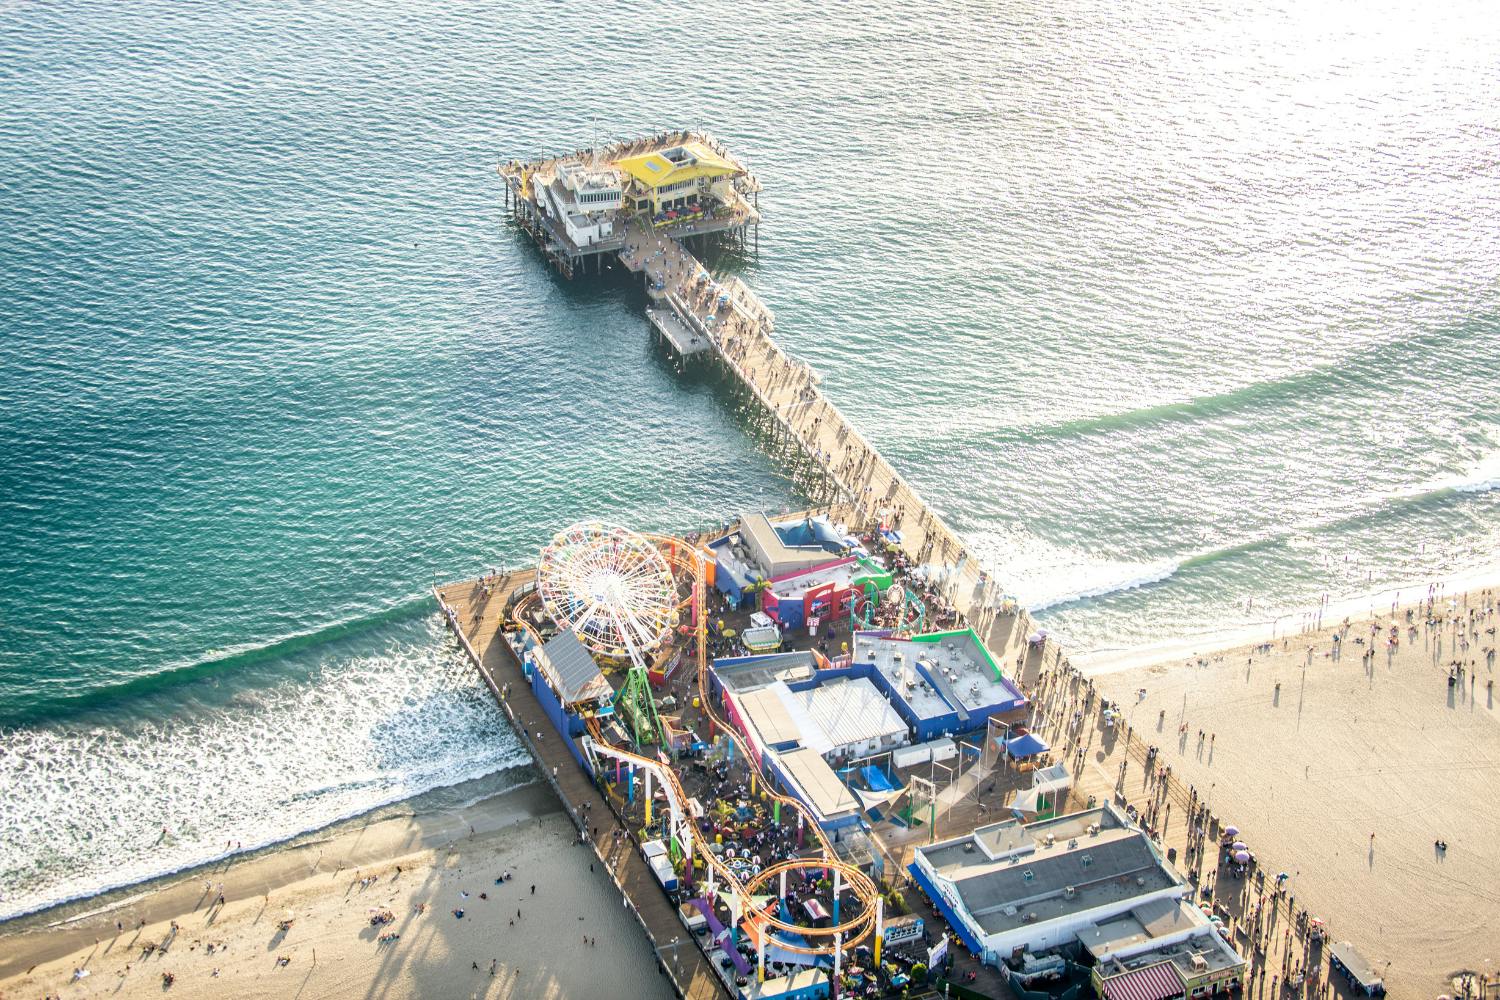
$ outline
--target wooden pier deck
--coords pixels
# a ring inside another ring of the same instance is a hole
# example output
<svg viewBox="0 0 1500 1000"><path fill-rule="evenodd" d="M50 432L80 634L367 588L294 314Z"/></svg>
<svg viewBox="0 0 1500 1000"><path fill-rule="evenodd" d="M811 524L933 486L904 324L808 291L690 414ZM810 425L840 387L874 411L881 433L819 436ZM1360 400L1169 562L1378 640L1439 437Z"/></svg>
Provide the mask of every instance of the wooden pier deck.
<svg viewBox="0 0 1500 1000"><path fill-rule="evenodd" d="M627 231L621 259L627 268L644 274L653 295L673 311L685 326L712 344L716 358L766 414L777 436L796 448L820 469L830 488L820 500L846 502L860 527L884 518L902 534L901 546L916 562L948 570L944 589L949 600L986 638L997 657L1013 657L1021 681L1031 682L1044 659L1057 660L1061 652L1051 643L1029 653L1023 641L1031 629L1029 615L1004 600L1000 586L986 576L980 562L958 536L823 393L818 376L805 364L789 356L774 338L774 314L740 281L714 282L700 262L674 237L636 220Z"/></svg>
<svg viewBox="0 0 1500 1000"><path fill-rule="evenodd" d="M677 355L684 358L692 356L711 349L712 345L707 339L688 327L673 310L662 307L650 307L647 311L648 319Z"/></svg>
<svg viewBox="0 0 1500 1000"><path fill-rule="evenodd" d="M472 580L440 586L434 590L449 624L469 658L532 753L537 765L593 848L657 952L664 971L680 995L691 1000L717 1000L728 995L709 962L681 921L629 836L615 837L619 824L599 791L576 762L532 695L516 656L501 632L507 599L516 589L534 580L534 571L520 571L488 585Z"/></svg>
<svg viewBox="0 0 1500 1000"><path fill-rule="evenodd" d="M711 214L664 223L662 229L679 239L714 236L736 238L745 244L748 232L757 228L760 217L757 202L761 186L755 175L712 134L698 130L676 130L641 138L625 140L531 161L513 160L498 164L496 169L505 186L506 208L513 222L531 237L545 257L568 279L578 273L601 272L606 257L623 249L624 237L620 230L582 246L575 243L548 210L539 205L531 183L533 176L550 177L565 161L580 161L598 164L669 148L689 141L701 143L742 171L735 179L727 201Z"/></svg>

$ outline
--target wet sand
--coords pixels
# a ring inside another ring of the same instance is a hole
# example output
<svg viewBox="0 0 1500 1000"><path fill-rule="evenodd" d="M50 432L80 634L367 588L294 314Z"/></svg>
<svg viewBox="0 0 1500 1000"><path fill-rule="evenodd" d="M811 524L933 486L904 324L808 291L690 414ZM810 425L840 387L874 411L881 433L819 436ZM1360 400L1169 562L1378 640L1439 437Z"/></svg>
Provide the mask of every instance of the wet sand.
<svg viewBox="0 0 1500 1000"><path fill-rule="evenodd" d="M343 825L330 838L272 851L239 863L202 870L136 891L111 894L59 926L57 910L0 926L0 999L108 996L405 998L410 996L591 998L604 975L627 996L666 997L672 994L642 933L588 847L575 845L575 830L548 789L533 784L459 809ZM372 927L371 910L389 909L393 922ZM145 943L167 944L166 952L143 953ZM79 967L91 974L76 984L70 981ZM286 932L277 926L289 913L294 923ZM401 937L385 944L377 938L392 931ZM165 972L175 973L174 985L164 990ZM213 905L222 882L226 903ZM494 884L506 869L514 880Z"/></svg>
<svg viewBox="0 0 1500 1000"><path fill-rule="evenodd" d="M1268 649L1249 647L1093 676L1102 696L1117 700L1139 739L1159 747L1165 764L1206 798L1213 812L1243 830L1242 836L1269 870L1291 872L1290 893L1327 924L1336 940L1352 940L1385 975L1392 994L1416 996L1452 992L1449 977L1463 969L1495 975L1500 937L1500 849L1494 837L1491 804L1500 780L1500 718L1491 681L1496 679L1494 594L1475 591L1436 602L1432 613L1443 621L1428 626L1424 608L1408 623L1404 610L1395 615L1400 645L1388 647L1391 613L1354 620L1349 629L1326 628L1281 638ZM1447 679L1456 659L1464 664L1463 680L1450 686Z"/></svg>

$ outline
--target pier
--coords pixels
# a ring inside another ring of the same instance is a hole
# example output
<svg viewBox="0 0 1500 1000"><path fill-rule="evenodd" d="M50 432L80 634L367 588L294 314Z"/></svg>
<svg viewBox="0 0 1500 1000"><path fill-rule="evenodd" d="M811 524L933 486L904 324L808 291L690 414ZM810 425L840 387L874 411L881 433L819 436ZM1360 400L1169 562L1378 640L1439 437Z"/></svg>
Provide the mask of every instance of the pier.
<svg viewBox="0 0 1500 1000"><path fill-rule="evenodd" d="M531 753L537 767L601 862L657 953L661 969L679 996L696 999L734 996L680 918L640 852L633 819L580 764L535 696L517 652L505 633L524 620L521 610L535 603L537 569L528 567L499 576L437 585L432 591L459 646ZM683 708L677 724L721 733L737 744L740 759L748 762L749 754L725 720L709 711L703 616L697 631L697 670L686 671L669 687ZM1018 669L1041 673L1043 650L1020 639L1023 614L1015 611L1000 614L975 602L962 612L1000 655L1012 656ZM992 768L966 774L963 784L936 805L947 829L976 821L962 799ZM924 836L891 842L875 837L888 871L901 871ZM852 517L856 511L847 504L780 514L784 517ZM981 968L978 984L994 996L1007 996L1001 977ZM647 758L611 750L601 742L595 749L643 765ZM694 535L710 535L739 527L734 523ZM694 691L702 695L703 707L687 707ZM652 536L658 545L672 545L675 540L667 536ZM822 840L824 857L833 858L832 843ZM794 804L788 796L775 795L786 805ZM793 644L805 648L811 643L803 638ZM685 794L668 771L679 796ZM697 551L684 543L682 551Z"/></svg>
<svg viewBox="0 0 1500 1000"><path fill-rule="evenodd" d="M719 368L733 395L733 404L799 489L816 504L840 504L850 525L882 524L898 531L902 550L918 564L934 568L949 601L982 634L996 656L1012 657L1023 683L1032 683L1044 662L1058 662L1062 653L1050 639L1029 651L1021 640L1033 632L1030 618L983 569L980 561L912 486L852 424L822 390L820 377L810 366L788 355L775 338L774 313L739 279L716 280L682 242L638 220L629 226L619 258L627 268L644 276L653 316L667 309L678 324L708 346L701 353Z"/></svg>
<svg viewBox="0 0 1500 1000"><path fill-rule="evenodd" d="M758 245L760 185L754 174L710 133L682 130L628 140L528 162L513 159L496 168L505 186L505 207L513 223L533 240L546 259L566 277L602 271L607 261L625 247L624 218L642 215L673 238L700 243L729 240L748 250Z"/></svg>
<svg viewBox="0 0 1500 1000"><path fill-rule="evenodd" d="M501 165L510 217L565 278L618 264L641 277L648 301L646 316L657 339L682 364L711 364L719 373L725 400L820 515L900 550L908 566L919 567L925 593L957 627L971 626L989 652L1026 688L1062 659L1054 644L1031 640L1031 619L988 575L959 537L823 393L818 375L777 343L774 312L735 276L713 276L692 251L731 241L748 250L759 224L758 181L710 136L684 131L551 159ZM881 940L879 892L861 870L845 861L803 802L781 790L719 710L708 667L706 570L697 540L739 529L733 524L685 538L649 535L683 581L690 578L694 671L663 672L658 693L632 696L632 676L611 679L613 707L664 694L677 711L661 723L660 736L628 736L612 710L569 717L541 701L532 651L544 645L535 570L438 586L433 592L464 650L635 914L679 995L700 998L734 993L729 980L766 977L764 935L754 971L726 944L728 978L713 963L712 941L700 947L643 856L642 824L652 827L651 774L673 810L671 844L681 842L686 882L710 900L704 914L712 926L715 889L730 902L731 926L753 910L757 883L726 866L681 812L705 785L650 744L677 732L745 770L751 798L776 804L776 828L795 818L797 852L771 864L785 897L788 873L834 872L832 908L837 915L840 877L854 916L823 931L761 915L781 933L801 934L809 954L831 956L834 981L848 948ZM870 834L888 872L901 872L922 832ZM934 812L965 823L963 796L949 788L945 800L931 799ZM621 795L621 767L646 776L645 802ZM965 774L965 790L992 773L993 764ZM981 967L987 988L1005 991L998 975ZM788 648L813 649L815 635L792 639ZM576 738L565 731L584 722L588 730Z"/></svg>
<svg viewBox="0 0 1500 1000"><path fill-rule="evenodd" d="M1235 830L1157 759L1157 751L1073 669L1055 642L1035 633L1029 615L988 576L977 556L823 392L820 376L777 341L775 313L741 279L712 273L694 252L759 230L758 182L711 137L676 132L602 151L502 167L511 217L561 273L568 277L617 262L641 278L653 333L682 367L708 364L718 375L724 401L821 516L861 538L860 551L892 543L945 620L970 629L1027 695L1025 733L1068 766L1063 800L1048 815L1122 809L1164 868L1193 890L1179 902L1195 915L1212 901L1214 932L1252 955L1250 982L1279 966L1287 987L1316 961L1314 921L1283 891L1215 895ZM669 667L647 687L641 676L614 678L610 705L573 717L576 748L532 694L519 649L529 664L542 639L534 569L495 580L468 581L435 589L451 628L625 896L681 996L761 995L770 926L808 946L802 954L832 957L826 991L838 996L840 963L873 941L875 967L880 967L883 895L875 887L907 884L907 871L925 895L908 903L930 926L959 929L953 903L918 872L926 846L951 853L960 839L1010 813L1006 803L1032 789L1029 762L1001 765L992 727L981 736L967 731L974 756L947 771L947 786L939 789L935 775L906 775L911 796L906 823L871 813L860 825L885 875L873 884L819 828L823 813L807 810L783 773L770 773L728 720L728 695L713 688L705 638L709 612L702 539L755 532L750 519L681 537L650 535L675 574L694 581L678 609L691 616L696 671L674 678ZM740 804L776 803L774 829L781 832L787 807L797 810L796 849L737 876L686 818L684 802L710 801L718 792L693 774L695 752L680 763L674 733L749 776ZM756 907L775 875L784 903L788 872L832 871L833 928L783 922ZM700 946L643 858L647 829L678 847L684 878L714 935ZM985 946L966 938L961 981L937 981L946 995L1009 996L1012 985ZM821 643L830 676L853 669L859 633L851 610L844 656L835 658L833 641ZM835 639L834 620L784 636L786 648L816 655L820 634ZM618 724L613 708L672 706L656 730L656 710L630 734ZM719 937L749 913L751 960ZM670 836L652 823L652 776L672 813ZM601 200L620 207L609 219L568 213ZM852 892L854 917L837 925L841 892ZM1234 948L1218 954L1218 969L1244 968ZM715 882L730 905L722 923L715 914ZM635 772L646 774L644 803L635 795ZM658 185L643 171L664 171L670 182ZM803 845L804 819L812 819L812 844ZM688 179L669 180L677 169L690 169Z"/></svg>
<svg viewBox="0 0 1500 1000"><path fill-rule="evenodd" d="M577 763L538 703L532 697L519 660L501 632L509 599L534 583L534 571L524 571L489 581L469 581L437 587L433 592L462 649L529 749L540 771L598 857L657 952L663 970L680 996L694 1000L715 1000L725 995L705 956L683 926L630 837L615 835L620 826L598 789Z"/></svg>
<svg viewBox="0 0 1500 1000"><path fill-rule="evenodd" d="M738 277L715 278L692 252L692 245L727 238L747 247L747 234L758 234L760 180L717 139L704 132L676 131L529 162L511 161L498 167L511 217L564 276L602 270L608 256L642 276L650 302L647 315L655 333L679 360L708 360L722 372L734 406L799 491L815 505L844 504L851 525L880 524L898 531L907 556L938 574L950 602L976 624L1011 623L993 651L1008 649L1020 634L1031 634L1030 619L988 574L960 538L823 393L817 372L791 356L776 342L774 312ZM647 175L657 165L671 169L676 161L692 162L702 174L665 184L672 198L631 179L630 170ZM593 204L620 205L607 220L569 217L569 209ZM1049 643L1037 652L1057 659L1061 653ZM575 237L587 230L591 241L580 243ZM680 214L668 204L694 209Z"/></svg>

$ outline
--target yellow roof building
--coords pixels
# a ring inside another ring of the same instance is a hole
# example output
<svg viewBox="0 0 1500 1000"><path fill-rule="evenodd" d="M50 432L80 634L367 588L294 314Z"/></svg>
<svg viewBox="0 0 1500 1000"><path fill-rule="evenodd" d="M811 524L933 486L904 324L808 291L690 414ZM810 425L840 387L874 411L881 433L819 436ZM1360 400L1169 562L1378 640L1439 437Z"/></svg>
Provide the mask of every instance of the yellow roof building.
<svg viewBox="0 0 1500 1000"><path fill-rule="evenodd" d="M699 141L694 140L672 148L649 152L613 161L613 165L622 170L646 188L652 190L705 179L710 180L741 173L741 168L718 154Z"/></svg>

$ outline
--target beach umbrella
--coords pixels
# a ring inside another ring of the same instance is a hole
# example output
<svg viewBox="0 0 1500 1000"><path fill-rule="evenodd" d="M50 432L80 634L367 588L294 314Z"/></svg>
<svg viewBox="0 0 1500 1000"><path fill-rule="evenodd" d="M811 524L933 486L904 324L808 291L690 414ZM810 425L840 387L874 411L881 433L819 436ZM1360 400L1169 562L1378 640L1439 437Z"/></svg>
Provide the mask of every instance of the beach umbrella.
<svg viewBox="0 0 1500 1000"><path fill-rule="evenodd" d="M1225 833L1232 837L1237 836L1240 832L1238 827L1232 825L1225 828Z"/></svg>
<svg viewBox="0 0 1500 1000"><path fill-rule="evenodd" d="M1247 844L1241 841L1235 841L1232 846L1232 850L1239 852L1248 850Z"/></svg>
<svg viewBox="0 0 1500 1000"><path fill-rule="evenodd" d="M1241 864L1247 864L1250 860L1250 855L1248 851L1244 850L1237 850L1234 855L1234 859Z"/></svg>

